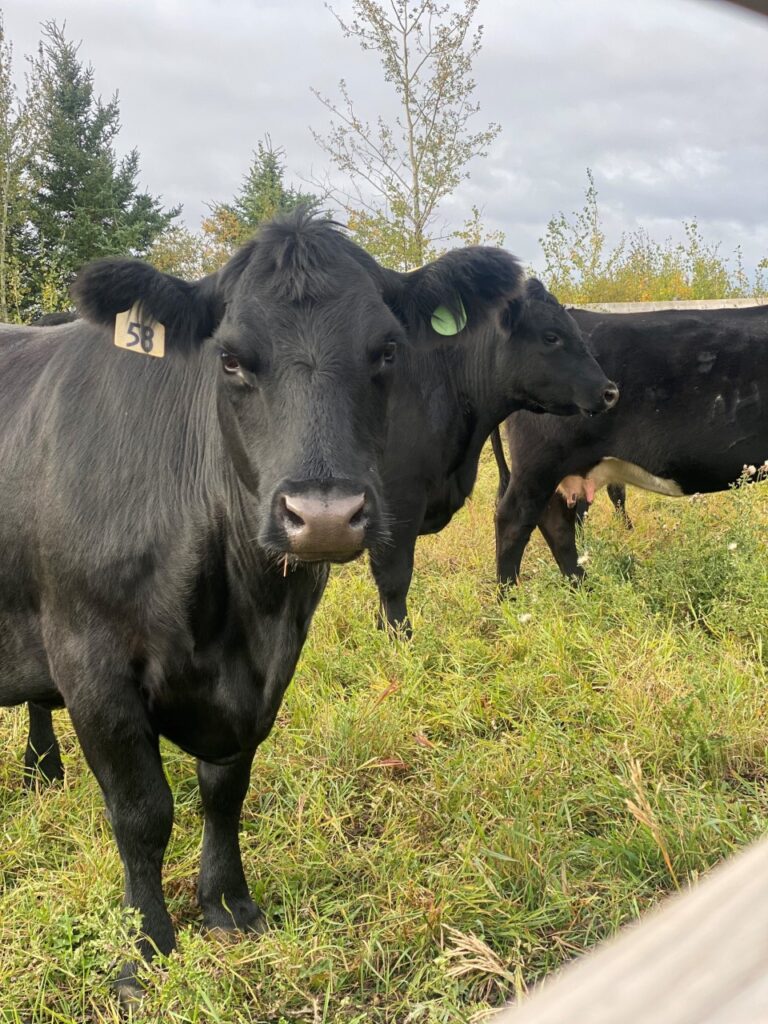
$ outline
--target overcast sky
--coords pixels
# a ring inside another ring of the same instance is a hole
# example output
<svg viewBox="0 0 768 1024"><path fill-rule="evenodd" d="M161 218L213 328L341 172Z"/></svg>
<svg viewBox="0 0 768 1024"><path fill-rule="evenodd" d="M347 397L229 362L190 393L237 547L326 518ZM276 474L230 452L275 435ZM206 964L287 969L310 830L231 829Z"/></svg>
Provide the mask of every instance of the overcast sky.
<svg viewBox="0 0 768 1024"><path fill-rule="evenodd" d="M487 159L473 162L470 179L441 211L449 228L460 226L473 202L480 206L487 226L505 231L507 247L536 268L543 265L538 241L550 217L561 209L568 214L582 208L587 166L593 169L609 238L644 225L659 240L680 234L681 220L697 218L707 239L721 242L724 255L741 245L749 269L768 254L768 19L716 0L481 0L478 19L485 27L484 46L474 68L481 111L475 125L498 120L503 130ZM23 72L23 55L35 51L42 20L66 20L68 38L82 41L81 56L94 66L98 91L106 98L118 90L122 122L120 149L139 147L142 185L169 204L183 203L185 221L196 229L208 201L230 199L239 186L258 140L267 133L286 150L290 175L297 182L326 171L326 161L309 131L326 127L329 116L310 92L310 85L333 97L342 76L364 115L393 109L376 61L344 36L320 0L0 0L19 78ZM348 14L351 0L337 0L336 9Z"/></svg>

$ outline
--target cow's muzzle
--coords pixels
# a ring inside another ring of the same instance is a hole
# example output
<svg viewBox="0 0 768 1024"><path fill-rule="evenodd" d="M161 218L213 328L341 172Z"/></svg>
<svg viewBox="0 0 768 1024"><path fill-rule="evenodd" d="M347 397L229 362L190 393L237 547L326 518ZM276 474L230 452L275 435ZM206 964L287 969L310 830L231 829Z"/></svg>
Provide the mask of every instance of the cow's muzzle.
<svg viewBox="0 0 768 1024"><path fill-rule="evenodd" d="M302 561L324 561L345 562L355 557L363 551L368 520L366 497L364 493L345 494L332 491L308 491L294 493L284 491L277 495L275 515L286 538L286 551Z"/></svg>
<svg viewBox="0 0 768 1024"><path fill-rule="evenodd" d="M608 381L601 391L598 399L591 405L581 407L582 412L587 415L596 415L607 411L613 408L619 400L620 394L619 388L614 382Z"/></svg>

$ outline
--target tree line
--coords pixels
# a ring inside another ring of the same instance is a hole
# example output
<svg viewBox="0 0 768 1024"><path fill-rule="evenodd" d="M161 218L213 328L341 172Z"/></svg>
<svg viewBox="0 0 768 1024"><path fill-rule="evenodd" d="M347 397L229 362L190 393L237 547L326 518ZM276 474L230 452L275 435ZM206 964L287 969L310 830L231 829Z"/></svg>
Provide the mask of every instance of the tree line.
<svg viewBox="0 0 768 1024"><path fill-rule="evenodd" d="M542 276L548 287L565 303L648 301L743 298L768 295L768 256L759 262L752 277L746 272L739 247L730 257L722 255L720 244L705 239L696 219L682 222L682 241L654 239L644 228L624 233L613 247L608 245L603 228L594 176L588 168L583 208L568 217L562 212L551 218L540 241L544 260Z"/></svg>
<svg viewBox="0 0 768 1024"><path fill-rule="evenodd" d="M361 114L343 79L336 99L314 92L331 119L326 132L312 133L329 160L327 174L303 187L288 183L285 152L267 136L258 142L237 194L228 201L212 201L197 231L181 223L181 207L165 207L159 197L139 188L139 154L136 148L120 159L115 150L121 122L117 94L105 103L94 91L94 69L80 58L79 48L56 22L44 22L38 50L29 60L23 96L14 88L12 44L6 39L0 12L0 320L23 322L68 305L68 286L77 269L95 257L130 254L151 260L158 268L192 279L219 268L262 222L299 204L337 208L356 240L386 265L405 271L433 258L451 244L504 244L502 232L486 230L476 206L464 225L452 229L439 223L440 204L469 177L471 161L485 156L502 128L493 123L478 127L472 66L482 44L482 28L474 25L480 0L461 0L458 6L433 0L353 0L351 21L332 11L343 33L378 58L385 83L392 89L398 113L389 118ZM624 235L612 249L605 243L593 174L589 170L584 209L569 216L559 213L550 220L541 239L543 262L538 274L564 302L683 298L723 298L764 292L768 258L749 279L738 250L730 260L703 237L695 220L683 224L685 242L657 241L641 230Z"/></svg>

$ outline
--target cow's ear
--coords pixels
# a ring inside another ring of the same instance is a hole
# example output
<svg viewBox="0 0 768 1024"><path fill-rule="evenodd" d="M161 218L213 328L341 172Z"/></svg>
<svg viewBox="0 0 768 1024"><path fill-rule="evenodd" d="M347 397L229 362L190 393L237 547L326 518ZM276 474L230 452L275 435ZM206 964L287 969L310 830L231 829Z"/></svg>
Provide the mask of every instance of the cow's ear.
<svg viewBox="0 0 768 1024"><path fill-rule="evenodd" d="M525 306L524 299L520 298L516 298L506 304L501 313L500 319L502 328L505 332L513 333L518 329L523 313Z"/></svg>
<svg viewBox="0 0 768 1024"><path fill-rule="evenodd" d="M532 277L526 281L526 293L527 297L534 300L547 302L551 303L556 301L551 293L547 290L539 279Z"/></svg>
<svg viewBox="0 0 768 1024"><path fill-rule="evenodd" d="M213 333L223 314L223 304L214 274L197 282L187 282L158 270L139 260L125 259L103 259L90 264L80 271L71 287L71 293L80 316L96 324L113 328L117 314L138 306L144 317L163 324L174 340L188 343L204 339Z"/></svg>
<svg viewBox="0 0 768 1024"><path fill-rule="evenodd" d="M438 259L412 272L397 275L396 286L385 289L385 298L409 331L424 332L436 340L442 335L463 337L489 319L507 303L523 293L524 277L522 269L516 258L501 248L475 246L449 251Z"/></svg>

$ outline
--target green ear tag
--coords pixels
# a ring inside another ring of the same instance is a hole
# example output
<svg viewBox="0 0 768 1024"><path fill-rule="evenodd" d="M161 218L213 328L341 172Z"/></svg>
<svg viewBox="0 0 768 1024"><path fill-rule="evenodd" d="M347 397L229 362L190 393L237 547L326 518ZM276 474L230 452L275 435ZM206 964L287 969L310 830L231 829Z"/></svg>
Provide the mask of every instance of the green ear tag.
<svg viewBox="0 0 768 1024"><path fill-rule="evenodd" d="M457 320L447 307L442 305L437 307L431 317L431 325L434 331L439 334L445 336L452 336L457 334L465 328L467 323L467 317L463 304L459 300L459 319Z"/></svg>

